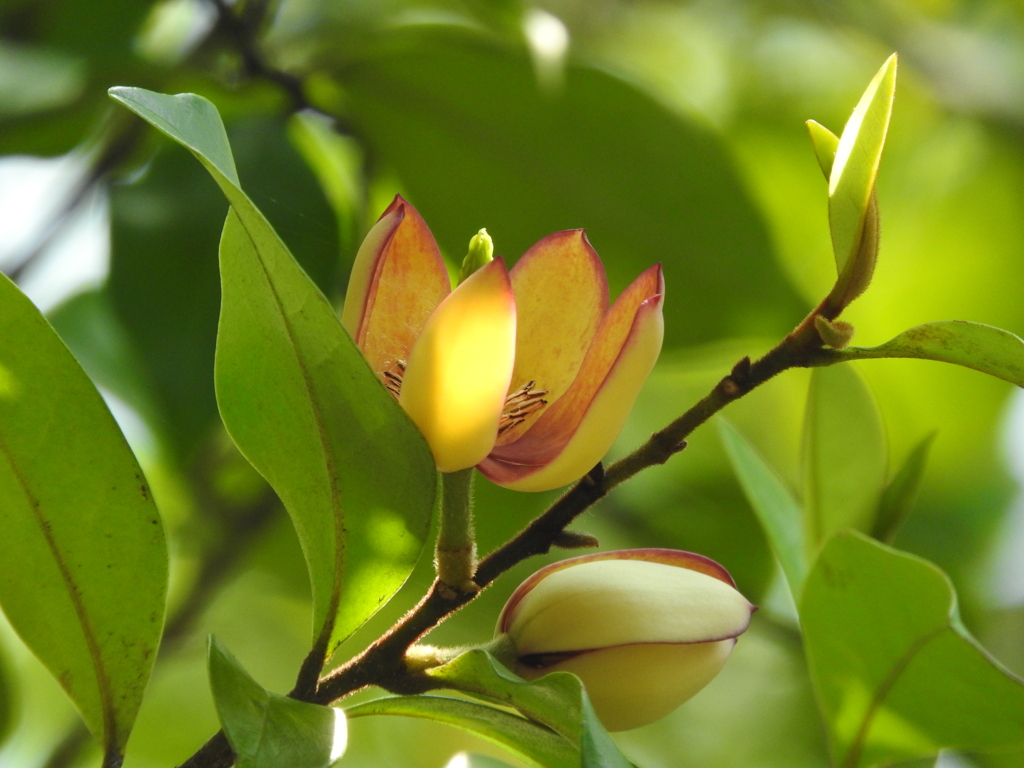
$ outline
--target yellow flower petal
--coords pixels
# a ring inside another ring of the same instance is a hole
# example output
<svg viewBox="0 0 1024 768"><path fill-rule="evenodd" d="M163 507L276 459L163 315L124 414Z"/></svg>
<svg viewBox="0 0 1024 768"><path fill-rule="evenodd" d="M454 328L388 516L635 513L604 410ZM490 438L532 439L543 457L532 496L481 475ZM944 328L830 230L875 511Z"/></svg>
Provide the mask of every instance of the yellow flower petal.
<svg viewBox="0 0 1024 768"><path fill-rule="evenodd" d="M451 291L450 280L442 257L430 230L413 206L398 195L368 234L358 252L349 281L342 321L374 371L379 374L395 370L399 361L406 361L414 343L431 313Z"/></svg>
<svg viewBox="0 0 1024 768"><path fill-rule="evenodd" d="M546 410L529 431L514 443L498 447L480 466L480 471L496 483L516 490L539 491L560 487L578 479L600 461L617 437L635 400L660 354L663 336L662 299L663 286L660 265L655 265L639 277L618 299L607 314L573 384L563 396Z"/></svg>
<svg viewBox="0 0 1024 768"><path fill-rule="evenodd" d="M570 230L549 235L530 248L509 272L517 305L517 339L515 364L510 389L514 391L528 381L536 381L537 387L547 390L546 401L552 402L561 397L573 382L607 310L608 290L604 269L598 256L587 240L584 230ZM498 439L499 446L512 442L525 432L541 413L537 411L521 424L505 431Z"/></svg>
<svg viewBox="0 0 1024 768"><path fill-rule="evenodd" d="M668 714L703 688L721 671L735 644L735 639L707 643L630 645L602 649L575 656L557 664L539 670L520 665L516 672L526 679L534 679L550 672L565 671L573 673L581 678L598 717L609 731L629 730L654 722Z"/></svg>
<svg viewBox="0 0 1024 768"><path fill-rule="evenodd" d="M425 436L433 452L438 469L443 472L452 472L473 466L482 460L493 447L513 367L516 335L516 307L509 277L502 259L496 259L472 275L445 299L431 315L410 353L400 396L400 403Z"/></svg>

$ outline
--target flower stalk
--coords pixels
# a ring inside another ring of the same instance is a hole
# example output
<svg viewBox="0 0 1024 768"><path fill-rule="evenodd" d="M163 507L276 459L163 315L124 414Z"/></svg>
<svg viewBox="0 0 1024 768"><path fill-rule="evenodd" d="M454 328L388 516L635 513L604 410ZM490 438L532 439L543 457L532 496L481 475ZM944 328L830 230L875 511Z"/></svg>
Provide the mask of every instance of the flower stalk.
<svg viewBox="0 0 1024 768"><path fill-rule="evenodd" d="M450 473L441 473L442 483L440 523L436 547L435 564L437 575L440 583L459 593L477 593L481 588L472 580L477 564L472 515L472 492L474 469L472 467Z"/></svg>

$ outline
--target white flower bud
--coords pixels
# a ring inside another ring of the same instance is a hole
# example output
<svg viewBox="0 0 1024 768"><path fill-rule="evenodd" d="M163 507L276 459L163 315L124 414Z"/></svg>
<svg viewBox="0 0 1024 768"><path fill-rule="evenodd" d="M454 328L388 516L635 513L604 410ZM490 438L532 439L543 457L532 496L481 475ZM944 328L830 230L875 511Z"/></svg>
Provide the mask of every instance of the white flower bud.
<svg viewBox="0 0 1024 768"><path fill-rule="evenodd" d="M696 554L660 549L641 549L602 553L567 560L542 569L519 587L503 610L496 632L509 635L516 652L516 673L529 680L554 671L569 671L581 677L600 720L610 730L629 730L660 719L702 689L723 667L739 635L748 627L753 607L736 589L727 572L713 561Z"/></svg>

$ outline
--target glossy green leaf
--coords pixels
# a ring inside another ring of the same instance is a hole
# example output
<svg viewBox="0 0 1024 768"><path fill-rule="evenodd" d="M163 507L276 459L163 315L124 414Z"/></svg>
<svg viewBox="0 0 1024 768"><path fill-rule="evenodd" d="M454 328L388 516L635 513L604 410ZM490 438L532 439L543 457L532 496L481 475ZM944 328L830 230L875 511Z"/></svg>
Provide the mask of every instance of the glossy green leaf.
<svg viewBox="0 0 1024 768"><path fill-rule="evenodd" d="M408 577L425 541L433 507L436 474L429 448L410 420L378 381L343 328L333 308L297 264L265 218L240 189L226 135L214 106L196 95L167 96L139 89L117 88L111 95L191 150L213 176L232 205L220 243L222 300L216 363L217 398L224 422L241 451L274 487L292 517L306 558L313 593L315 642L327 654L383 605Z"/></svg>
<svg viewBox="0 0 1024 768"><path fill-rule="evenodd" d="M208 647L208 664L211 687L218 714L226 736L236 756L235 768L326 768L341 757L347 743L347 724L342 710L299 701L264 690L242 667L237 660L215 637L211 636Z"/></svg>
<svg viewBox="0 0 1024 768"><path fill-rule="evenodd" d="M454 688L518 710L531 719L544 725L579 746L583 768L598 767L625 768L629 765L596 717L579 678L569 673L555 672L535 681L528 682L519 677L483 650L474 650L462 654L446 664L428 671L428 675Z"/></svg>
<svg viewBox="0 0 1024 768"><path fill-rule="evenodd" d="M913 447L900 469L888 484L881 498L877 515L871 532L873 537L886 543L891 543L902 526L909 516L917 499L931 447L937 434L933 432Z"/></svg>
<svg viewBox="0 0 1024 768"><path fill-rule="evenodd" d="M879 346L867 348L851 347L835 352L836 356L847 359L890 358L916 358L940 361L968 367L1024 387L1024 340L1009 332L989 325L961 320L952 320L929 323L914 327Z"/></svg>
<svg viewBox="0 0 1024 768"><path fill-rule="evenodd" d="M813 120L804 122L808 130L817 161L827 181L829 180L832 168L839 143L839 137L820 124Z"/></svg>
<svg viewBox="0 0 1024 768"><path fill-rule="evenodd" d="M580 760L581 768L631 768L631 764L620 751L610 735L600 722L589 699L581 689L581 701L583 713L583 725L580 737Z"/></svg>
<svg viewBox="0 0 1024 768"><path fill-rule="evenodd" d="M493 707L460 699L428 695L384 698L351 707L345 711L350 719L374 715L390 715L420 718L456 727L475 734L504 748L536 768L579 768L580 760L576 748L565 738L543 726L526 719Z"/></svg>
<svg viewBox="0 0 1024 768"><path fill-rule="evenodd" d="M829 177L829 222L838 274L842 275L846 271L847 263L858 251L889 124L895 90L897 59L894 53L883 65L866 89L844 129L838 143Z"/></svg>
<svg viewBox="0 0 1024 768"><path fill-rule="evenodd" d="M794 597L799 597L808 569L803 523L804 514L801 507L779 476L742 434L724 419L719 419L719 429L724 447L749 503L754 510L780 563Z"/></svg>
<svg viewBox="0 0 1024 768"><path fill-rule="evenodd" d="M813 370L808 396L802 448L803 501L806 518L807 545L812 555L831 534L846 528L870 530L887 477L887 447L883 424L874 399L863 380L852 366L836 365Z"/></svg>
<svg viewBox="0 0 1024 768"><path fill-rule="evenodd" d="M665 310L667 346L721 339L735 332L771 328L786 332L806 310L776 265L763 221L743 188L728 153L715 133L667 108L638 87L603 70L570 61L565 68L564 87L557 94L540 88L528 50L498 44L470 30L436 25L411 25L391 31L381 44L360 50L337 68L352 123L359 129L377 165L393 171L446 252L460 258L470 237L485 226L494 239L496 253L513 260L550 232L583 226L604 263L613 295L656 260L663 263L668 294Z"/></svg>
<svg viewBox="0 0 1024 768"><path fill-rule="evenodd" d="M167 578L167 554L162 526L145 477L95 387L37 309L5 276L0 279L0 426L0 603L11 625L67 691L111 761L122 753L140 705L162 631Z"/></svg>
<svg viewBox="0 0 1024 768"><path fill-rule="evenodd" d="M937 754L943 748L978 750L1007 748L1024 745L1024 686L982 650L959 622L953 588L946 576L934 565L851 532L838 535L825 546L807 581L800 612L806 652L814 685L827 725L836 768L864 768Z"/></svg>

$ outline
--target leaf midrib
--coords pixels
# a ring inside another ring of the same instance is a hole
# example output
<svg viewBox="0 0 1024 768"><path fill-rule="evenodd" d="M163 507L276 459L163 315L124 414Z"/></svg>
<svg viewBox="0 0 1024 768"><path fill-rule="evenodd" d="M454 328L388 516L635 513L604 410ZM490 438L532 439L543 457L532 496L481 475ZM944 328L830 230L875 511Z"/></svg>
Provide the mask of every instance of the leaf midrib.
<svg viewBox="0 0 1024 768"><path fill-rule="evenodd" d="M110 683L96 636L81 598L76 582L55 541L50 524L42 512L42 506L32 490L0 431L0 449L18 482L60 573L64 586L80 624L97 680L104 729L105 757L119 754L116 735L116 720Z"/></svg>
<svg viewBox="0 0 1024 768"><path fill-rule="evenodd" d="M235 215L249 240L274 299L275 304L287 333L311 405L324 458L325 468L329 478L332 510L334 519L335 577L324 625L314 644L314 650L322 647L325 654L333 631L339 604L344 571L345 554L344 529L344 515L341 504L341 495L338 483L337 465L324 427L323 410L314 388L288 315L255 239L244 218L235 209Z"/></svg>
<svg viewBox="0 0 1024 768"><path fill-rule="evenodd" d="M949 629L949 625L942 625L916 640L893 665L876 690L862 720L856 735L847 753L847 757L843 764L844 768L856 768L862 754L865 740L873 723L873 718L900 677L917 655L932 641Z"/></svg>

